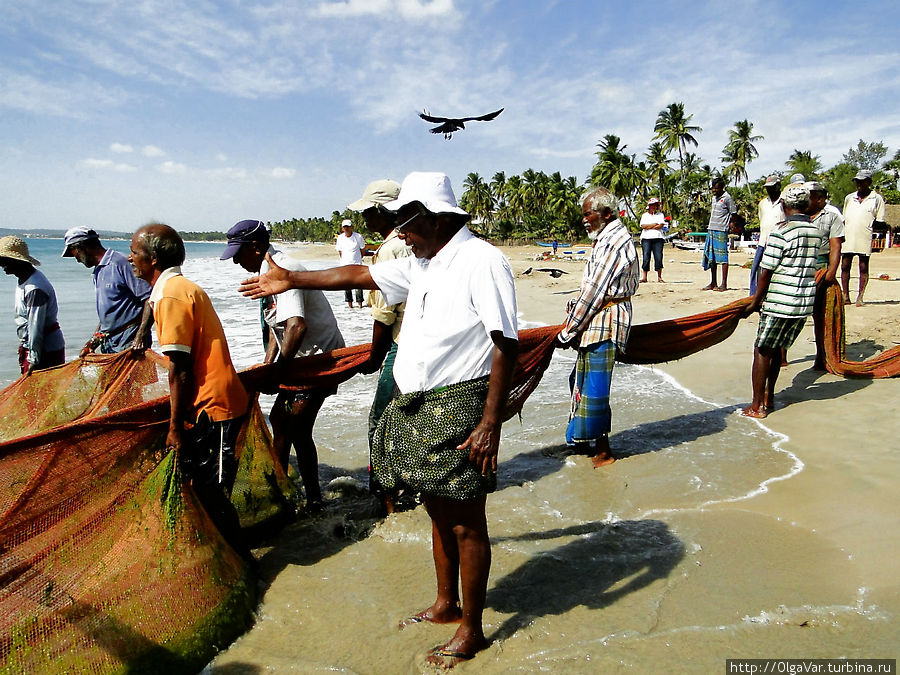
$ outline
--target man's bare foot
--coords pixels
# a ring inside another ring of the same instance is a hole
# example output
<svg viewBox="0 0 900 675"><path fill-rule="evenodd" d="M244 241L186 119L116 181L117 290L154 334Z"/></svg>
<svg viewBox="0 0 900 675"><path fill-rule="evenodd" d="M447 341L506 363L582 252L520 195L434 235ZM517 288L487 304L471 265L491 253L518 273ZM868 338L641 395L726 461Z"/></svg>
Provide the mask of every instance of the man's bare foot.
<svg viewBox="0 0 900 675"><path fill-rule="evenodd" d="M592 464L595 469L604 466L611 464L616 460L609 452L601 452L591 457Z"/></svg>
<svg viewBox="0 0 900 675"><path fill-rule="evenodd" d="M658 278L658 283L666 283L664 279L661 277Z"/></svg>
<svg viewBox="0 0 900 675"><path fill-rule="evenodd" d="M713 283L710 283L710 284L700 289L703 291L710 290L714 290L718 287Z"/></svg>
<svg viewBox="0 0 900 675"><path fill-rule="evenodd" d="M844 296L844 305L850 305L852 304L850 299L849 296Z"/></svg>
<svg viewBox="0 0 900 675"><path fill-rule="evenodd" d="M762 409L754 408L752 406L746 408L741 411L741 415L746 417L758 419L763 419L768 415L767 411L764 406Z"/></svg>
<svg viewBox="0 0 900 675"><path fill-rule="evenodd" d="M728 290L727 287L728 286L721 285L713 289L719 292L722 292Z"/></svg>
<svg viewBox="0 0 900 675"><path fill-rule="evenodd" d="M400 621L398 626L401 630L405 628L416 624L425 623L445 624L460 623L462 617L461 608L457 605L451 609L443 611L437 611L434 606L420 612Z"/></svg>
<svg viewBox="0 0 900 675"><path fill-rule="evenodd" d="M862 297L863 296L858 296L855 303L855 306L860 307L866 306L865 305L865 303ZM849 303L850 302L846 303L849 304Z"/></svg>
<svg viewBox="0 0 900 675"><path fill-rule="evenodd" d="M647 283L648 281L649 280L645 277L644 277L639 280L639 283Z"/></svg>

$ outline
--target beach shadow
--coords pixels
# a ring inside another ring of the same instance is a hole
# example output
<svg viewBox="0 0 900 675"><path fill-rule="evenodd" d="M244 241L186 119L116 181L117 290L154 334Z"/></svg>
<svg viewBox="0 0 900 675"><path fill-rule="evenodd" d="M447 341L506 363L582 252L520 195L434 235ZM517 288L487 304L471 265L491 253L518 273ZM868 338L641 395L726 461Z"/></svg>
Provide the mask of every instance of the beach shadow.
<svg viewBox="0 0 900 675"><path fill-rule="evenodd" d="M217 675L255 675L262 672L261 666L254 664L243 662L235 662L217 666L212 666L203 670L201 675L206 675L209 673L213 673Z"/></svg>
<svg viewBox="0 0 900 675"><path fill-rule="evenodd" d="M870 339L866 339L845 346L844 358L849 361L864 361L884 351L885 347Z"/></svg>
<svg viewBox="0 0 900 675"><path fill-rule="evenodd" d="M486 605L499 612L511 614L488 639L495 640L507 639L538 618L549 615L561 615L579 606L595 609L602 609L670 574L684 556L684 545L669 529L666 523L656 520L642 520L611 523L593 522L582 525L513 537L497 538L494 542L505 541L537 540L575 536L579 538L558 547L538 554L504 577L488 592Z"/></svg>
<svg viewBox="0 0 900 675"><path fill-rule="evenodd" d="M704 411L677 416L663 420L646 423L618 433L609 438L613 456L619 459L655 452L696 440L702 437L719 433L726 428L727 418L740 407L731 405Z"/></svg>
<svg viewBox="0 0 900 675"><path fill-rule="evenodd" d="M795 403L811 400L831 400L852 393L870 385L871 379L844 378L834 381L818 382L822 377L829 374L809 368L796 374L788 387L776 392L776 411Z"/></svg>

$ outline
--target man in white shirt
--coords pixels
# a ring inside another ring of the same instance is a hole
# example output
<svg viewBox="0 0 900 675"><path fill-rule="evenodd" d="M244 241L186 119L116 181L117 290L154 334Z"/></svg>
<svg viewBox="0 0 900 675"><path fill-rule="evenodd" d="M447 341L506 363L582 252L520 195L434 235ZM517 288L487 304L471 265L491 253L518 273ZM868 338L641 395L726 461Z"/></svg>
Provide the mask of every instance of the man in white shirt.
<svg viewBox="0 0 900 675"><path fill-rule="evenodd" d="M285 363L294 358L343 348L345 344L330 305L321 290L292 289L264 300L263 315L269 336L264 363ZM323 388L305 387L298 390L279 391L269 416L272 425L274 450L286 474L292 444L296 455L298 468L305 490L307 512L320 511L324 505L318 480L317 451L313 436L313 429L318 413L326 398L337 391L336 387ZM270 245L268 229L259 220L242 220L227 232L228 243L220 259L231 259L250 273L265 273L269 266L266 260L267 254L285 269L305 271L301 263Z"/></svg>
<svg viewBox="0 0 900 675"><path fill-rule="evenodd" d="M642 272L641 283L646 283L650 265L650 259L652 255L658 277L658 282L664 282L662 275L663 263L662 259L665 240L663 229L665 225L665 218L660 209L660 200L654 196L648 200L647 209L642 215L640 221L641 233L640 237L642 249Z"/></svg>
<svg viewBox="0 0 900 675"><path fill-rule="evenodd" d="M842 248L841 269L841 283L845 306L851 304L849 286L853 255L859 255L859 282L856 306L864 306L864 294L869 275L869 261L872 251L872 235L875 224L885 225L885 202L882 196L871 189L872 171L860 170L853 178L858 190L847 195L844 202L843 214L845 225L845 242Z"/></svg>
<svg viewBox="0 0 900 675"><path fill-rule="evenodd" d="M335 247L338 253L341 266L362 264L362 258L366 245L364 238L358 233L354 232L354 227L352 221L345 218L342 222L342 233L337 237ZM349 308L353 309L353 295L355 291L355 298L359 308L363 308L363 294L362 289L345 289L345 299Z"/></svg>
<svg viewBox="0 0 900 675"><path fill-rule="evenodd" d="M509 263L495 247L474 237L465 225L470 216L457 206L448 177L443 174L414 172L404 180L398 199L383 206L397 214L399 236L412 248L413 256L371 265L345 266L317 272L289 272L274 265L268 274L242 283L242 293L257 298L294 287L331 289L364 288L381 290L388 302L407 301L394 371L398 394L385 409L373 440L373 469L379 482L388 489L401 483L420 492L433 525L433 555L437 580L437 598L431 606L402 622L401 627L419 623L460 623L453 639L429 652L428 663L450 668L487 647L482 621L490 563L490 545L485 514L486 494L494 489L502 418L518 350L515 291Z"/></svg>
<svg viewBox="0 0 900 675"><path fill-rule="evenodd" d="M780 201L781 185L780 178L774 174L767 177L764 186L767 196L758 203L759 233L759 239L750 273L750 288L749 295L754 296L758 280L759 267L769 235L774 227L785 220L785 214Z"/></svg>

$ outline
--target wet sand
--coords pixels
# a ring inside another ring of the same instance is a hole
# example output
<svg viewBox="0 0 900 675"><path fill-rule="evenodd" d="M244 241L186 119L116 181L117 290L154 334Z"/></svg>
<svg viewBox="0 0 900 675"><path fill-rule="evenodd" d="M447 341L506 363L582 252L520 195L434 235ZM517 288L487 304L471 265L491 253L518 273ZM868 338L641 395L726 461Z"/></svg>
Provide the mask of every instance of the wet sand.
<svg viewBox="0 0 900 675"><path fill-rule="evenodd" d="M744 321L728 341L684 360L652 369L645 399L614 400L613 447L620 461L595 471L586 457L570 456L560 444L568 402L539 397L528 404L523 425L511 420L503 431L501 484L487 502L494 558L484 623L492 645L458 672L723 672L726 658L813 657L897 658L900 597L896 560L900 545L895 518L900 509L896 403L900 382L848 380L810 370L814 350L811 321L792 349L779 381L776 410L760 424L736 414L749 400L755 317ZM422 624L398 631L397 621L429 605L434 593L429 521L422 508L376 521L368 498L344 493L321 516L300 519L259 550L264 593L256 626L217 658L208 670L225 673L299 672L420 673L426 649L448 640L454 628ZM732 264L729 292L701 292L708 280L695 253L665 249L665 284L643 283L635 300L635 323L694 314L746 295L748 271ZM866 307L848 307L847 345L850 358L860 358L895 345L900 336L900 248L873 256ZM533 322L559 323L565 302L579 283L583 262L535 263L531 257L547 249L514 247L506 249L515 270L521 317ZM342 438L353 436L357 455L367 409L349 405L340 430L317 424L323 482L346 473L362 481L366 457L346 458ZM692 392L677 409L659 412L631 429L616 429L616 406L643 406L679 385ZM527 269L547 266L569 271L557 279ZM660 452L635 451L651 435ZM545 377L561 377L571 365L564 361ZM311 246L301 255L322 258L322 250ZM678 448L662 450L668 436ZM704 473L703 461L718 470Z"/></svg>

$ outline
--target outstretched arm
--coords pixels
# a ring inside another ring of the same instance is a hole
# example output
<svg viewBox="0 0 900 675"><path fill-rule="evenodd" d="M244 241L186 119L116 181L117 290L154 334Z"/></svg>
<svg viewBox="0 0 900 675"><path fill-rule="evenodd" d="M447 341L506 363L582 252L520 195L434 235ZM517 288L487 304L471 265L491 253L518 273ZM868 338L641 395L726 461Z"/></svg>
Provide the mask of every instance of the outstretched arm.
<svg viewBox="0 0 900 675"><path fill-rule="evenodd" d="M362 265L349 265L318 271L292 271L279 267L267 253L266 258L270 265L270 269L266 274L248 279L242 282L239 290L245 296L256 299L281 293L292 288L300 288L330 290L362 289L377 290L377 286L371 276L368 266Z"/></svg>

